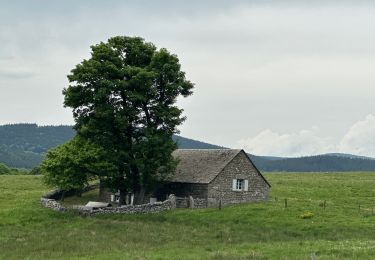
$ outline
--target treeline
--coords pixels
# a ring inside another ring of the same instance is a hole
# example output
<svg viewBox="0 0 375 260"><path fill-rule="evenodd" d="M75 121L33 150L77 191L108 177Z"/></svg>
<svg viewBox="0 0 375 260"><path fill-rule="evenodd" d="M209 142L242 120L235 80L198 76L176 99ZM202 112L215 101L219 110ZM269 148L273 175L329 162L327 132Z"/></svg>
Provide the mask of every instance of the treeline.
<svg viewBox="0 0 375 260"><path fill-rule="evenodd" d="M349 156L332 155L326 154L328 155L321 155L304 157L294 158L266 159L266 157L250 155L250 156L254 163L260 170L264 171L299 172L325 172L348 171L375 171L375 160L370 158L348 157Z"/></svg>
<svg viewBox="0 0 375 260"><path fill-rule="evenodd" d="M15 175L26 174L30 174L32 172L32 174L37 174L36 171L37 169L33 171L27 171L29 170L24 169L20 169L14 168L9 167L2 163L0 163L0 175Z"/></svg>
<svg viewBox="0 0 375 260"><path fill-rule="evenodd" d="M6 146L14 150L28 151L39 154L44 153L49 149L65 142L75 136L75 132L71 126L39 126L36 124L13 124L11 125L6 125L0 126L0 145Z"/></svg>

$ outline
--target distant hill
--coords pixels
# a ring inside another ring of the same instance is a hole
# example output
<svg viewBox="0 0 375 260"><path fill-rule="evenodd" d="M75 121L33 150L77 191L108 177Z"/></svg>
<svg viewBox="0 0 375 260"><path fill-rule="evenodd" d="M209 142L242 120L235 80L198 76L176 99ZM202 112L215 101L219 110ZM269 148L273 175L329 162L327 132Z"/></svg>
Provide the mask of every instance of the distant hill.
<svg viewBox="0 0 375 260"><path fill-rule="evenodd" d="M326 153L328 154L324 154L322 155L329 156L335 156L348 158L352 158L356 159L357 158L362 159L366 159L375 160L375 158L364 156L355 155L351 154L341 153Z"/></svg>
<svg viewBox="0 0 375 260"><path fill-rule="evenodd" d="M41 161L45 153L50 149L71 139L75 136L75 132L72 128L72 126L39 126L36 124L13 124L11 125L4 125L0 126L0 163L3 163L11 167L24 168L32 168L38 165ZM218 146L178 136L173 136L180 148L189 149L211 149L224 148L219 146Z"/></svg>
<svg viewBox="0 0 375 260"><path fill-rule="evenodd" d="M38 165L41 161L45 153L50 149L69 140L74 137L75 133L71 126L39 126L35 124L15 124L0 126L0 163L4 163L10 167L25 168L32 168ZM367 157L348 154L332 153L322 155L294 158L288 158L268 156L263 156L249 155L257 167L263 171L309 172L318 171L328 172L335 171L375 171L375 159ZM173 136L180 148L189 149L218 149L223 147L179 136Z"/></svg>
<svg viewBox="0 0 375 260"><path fill-rule="evenodd" d="M254 163L260 170L265 171L297 172L324 172L347 171L375 171L375 159L367 157L356 156L340 155L324 154L326 155L306 156L307 157L289 158L269 159L266 157L260 156L250 155L250 157Z"/></svg>
<svg viewBox="0 0 375 260"><path fill-rule="evenodd" d="M175 135L174 138L174 140L178 142L179 148L184 149L222 149L225 147L210 144L203 142L187 138Z"/></svg>
<svg viewBox="0 0 375 260"><path fill-rule="evenodd" d="M65 142L74 137L75 133L71 126L39 126L35 124L13 124L11 125L4 125L0 126L0 161L11 167L24 168L32 168L38 165L41 161L44 155L49 149Z"/></svg>

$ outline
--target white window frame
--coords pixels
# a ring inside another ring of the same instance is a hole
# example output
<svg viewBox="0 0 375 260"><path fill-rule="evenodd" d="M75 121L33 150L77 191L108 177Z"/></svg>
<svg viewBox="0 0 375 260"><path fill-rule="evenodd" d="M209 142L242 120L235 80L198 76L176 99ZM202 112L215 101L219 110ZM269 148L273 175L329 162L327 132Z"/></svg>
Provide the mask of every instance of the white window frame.
<svg viewBox="0 0 375 260"><path fill-rule="evenodd" d="M232 184L232 190L235 191L248 191L248 180L246 179L233 179Z"/></svg>

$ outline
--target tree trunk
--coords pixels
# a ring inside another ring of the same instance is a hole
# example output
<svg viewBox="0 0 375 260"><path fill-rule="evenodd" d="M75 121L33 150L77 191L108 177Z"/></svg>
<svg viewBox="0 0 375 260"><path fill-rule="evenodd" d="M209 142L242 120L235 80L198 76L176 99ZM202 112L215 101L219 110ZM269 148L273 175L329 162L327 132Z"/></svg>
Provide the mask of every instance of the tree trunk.
<svg viewBox="0 0 375 260"><path fill-rule="evenodd" d="M61 196L60 201L64 201L65 195L66 192L64 191L63 190Z"/></svg>
<svg viewBox="0 0 375 260"><path fill-rule="evenodd" d="M136 192L135 191L134 198L134 205L144 204L142 203L144 203L145 194L145 190L144 188L140 188L140 190Z"/></svg>
<svg viewBox="0 0 375 260"><path fill-rule="evenodd" d="M127 194L126 190L122 189L120 189L119 192L119 201L118 206L125 205L126 203L125 199L126 197L126 192Z"/></svg>

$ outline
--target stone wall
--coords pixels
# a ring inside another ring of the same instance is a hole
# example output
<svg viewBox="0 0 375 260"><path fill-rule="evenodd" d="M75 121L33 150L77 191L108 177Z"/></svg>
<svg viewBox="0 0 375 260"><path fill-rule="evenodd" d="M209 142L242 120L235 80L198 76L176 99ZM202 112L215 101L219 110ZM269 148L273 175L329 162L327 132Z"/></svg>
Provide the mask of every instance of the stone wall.
<svg viewBox="0 0 375 260"><path fill-rule="evenodd" d="M203 198L194 198L191 196L187 197L176 197L176 208L207 208L207 199Z"/></svg>
<svg viewBox="0 0 375 260"><path fill-rule="evenodd" d="M42 196L40 200L41 206L44 207L49 208L55 211L68 211L69 209L63 206L57 201L62 198L63 194L65 196L71 196L77 194L78 190L72 190L66 191L58 189L49 192L43 195ZM99 187L99 183L97 183L86 186L83 190L79 191L82 192L86 192L95 189Z"/></svg>
<svg viewBox="0 0 375 260"><path fill-rule="evenodd" d="M207 208L208 206L208 204L207 199L201 198L195 198L194 201L194 208Z"/></svg>
<svg viewBox="0 0 375 260"><path fill-rule="evenodd" d="M130 214L151 213L155 213L170 210L176 208L176 199L174 195L170 195L168 199L162 202L157 202L145 204L137 205L126 205L118 207L110 207L98 209L90 209L84 206L74 206L73 209L84 215L110 214Z"/></svg>
<svg viewBox="0 0 375 260"><path fill-rule="evenodd" d="M64 207L58 202L54 199L52 199L41 197L40 202L42 207L44 207L49 208L55 211L61 211L59 212L65 211L69 210L68 209Z"/></svg>
<svg viewBox="0 0 375 260"><path fill-rule="evenodd" d="M174 195L170 195L168 199L162 202L157 202L139 205L128 205L117 207L110 207L98 209L94 209L79 205L75 206L71 208L63 207L58 201L52 198L57 196L56 194L60 192L58 189L54 191L50 192L41 197L40 202L42 207L50 208L52 210L61 212L70 211L76 212L82 215L110 214L125 214L148 213L154 213L169 210L176 208L176 198Z"/></svg>
<svg viewBox="0 0 375 260"><path fill-rule="evenodd" d="M236 156L208 186L208 206L218 206L221 199L222 205L233 204L245 202L264 201L268 200L269 186L249 160L243 151ZM248 180L248 191L232 191L232 183L233 179L241 179Z"/></svg>

